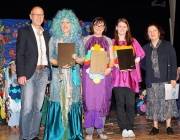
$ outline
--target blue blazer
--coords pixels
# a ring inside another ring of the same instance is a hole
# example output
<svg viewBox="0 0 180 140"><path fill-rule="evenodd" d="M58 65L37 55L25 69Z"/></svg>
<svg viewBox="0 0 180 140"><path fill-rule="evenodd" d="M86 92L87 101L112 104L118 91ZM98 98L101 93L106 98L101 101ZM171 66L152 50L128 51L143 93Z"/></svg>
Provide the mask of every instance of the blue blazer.
<svg viewBox="0 0 180 140"><path fill-rule="evenodd" d="M16 66L17 78L22 77L20 76L25 76L27 80L31 78L34 73L36 69L38 58L38 51L36 39L34 32L31 25L30 26L23 28L19 29L18 34L16 45ZM46 48L46 52L48 64L48 67L50 72L49 81L51 78L51 70L49 58L49 49L48 42L50 37L48 32L46 31L44 31L43 34L45 40Z"/></svg>

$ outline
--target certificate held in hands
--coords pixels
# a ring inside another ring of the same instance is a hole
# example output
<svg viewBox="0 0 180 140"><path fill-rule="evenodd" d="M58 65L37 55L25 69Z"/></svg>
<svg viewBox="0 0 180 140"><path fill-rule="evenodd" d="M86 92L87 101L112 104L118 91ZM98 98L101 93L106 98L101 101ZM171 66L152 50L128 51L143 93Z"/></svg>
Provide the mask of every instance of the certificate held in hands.
<svg viewBox="0 0 180 140"><path fill-rule="evenodd" d="M165 84L165 100L167 100L178 99L179 91L179 84L176 84L175 88L172 88L171 84Z"/></svg>
<svg viewBox="0 0 180 140"><path fill-rule="evenodd" d="M73 66L75 65L75 61L72 57L73 54L75 54L75 44L73 43L58 43L58 58L57 63L58 61L58 66L64 66L68 64L68 66Z"/></svg>
<svg viewBox="0 0 180 140"><path fill-rule="evenodd" d="M95 74L99 74L103 73L101 71L106 69L107 67L108 60L107 53L106 51L99 51L93 50L91 51L90 66L90 73Z"/></svg>
<svg viewBox="0 0 180 140"><path fill-rule="evenodd" d="M120 70L135 69L136 67L135 66L135 62L134 58L133 51L132 49L124 49L120 50L117 50L118 59L119 65Z"/></svg>

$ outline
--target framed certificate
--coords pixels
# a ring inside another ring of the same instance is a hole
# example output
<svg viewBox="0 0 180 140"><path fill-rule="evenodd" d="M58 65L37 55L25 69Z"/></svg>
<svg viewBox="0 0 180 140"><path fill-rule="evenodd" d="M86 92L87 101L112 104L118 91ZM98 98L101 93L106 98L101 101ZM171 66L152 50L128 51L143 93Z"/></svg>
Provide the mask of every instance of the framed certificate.
<svg viewBox="0 0 180 140"><path fill-rule="evenodd" d="M105 70L107 67L108 61L107 52L105 51L101 51L93 50L91 51L90 66L90 73L97 74L101 74L101 70Z"/></svg>
<svg viewBox="0 0 180 140"><path fill-rule="evenodd" d="M57 63L58 61L58 66L64 66L68 64L69 66L73 66L75 65L75 61L72 57L73 54L75 54L75 44L73 43L58 43L58 58Z"/></svg>
<svg viewBox="0 0 180 140"><path fill-rule="evenodd" d="M136 68L135 63L133 52L133 50L131 49L124 49L120 50L117 50L117 53L119 65L120 70L133 69L135 69Z"/></svg>

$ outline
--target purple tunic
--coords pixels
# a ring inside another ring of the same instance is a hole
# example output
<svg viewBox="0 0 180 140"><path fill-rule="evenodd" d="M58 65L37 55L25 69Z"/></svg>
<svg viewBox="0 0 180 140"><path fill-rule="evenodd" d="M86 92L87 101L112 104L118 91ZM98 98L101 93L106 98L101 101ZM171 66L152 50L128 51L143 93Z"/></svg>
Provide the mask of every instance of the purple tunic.
<svg viewBox="0 0 180 140"><path fill-rule="evenodd" d="M103 127L102 116L106 116L108 115L111 103L111 74L108 75L103 78L105 79L101 79L100 83L97 84L92 81L94 80L90 78L89 75L86 70L90 67L84 66L83 65L82 78L82 85L83 101L83 105L85 113L84 127L87 128L92 127L101 128ZM95 44L98 44L108 52L108 57L109 55L109 47L113 46L112 45L112 43L111 39L105 36L100 37L88 36L84 38L85 48L86 46L86 53L87 55L87 51L91 49Z"/></svg>
<svg viewBox="0 0 180 140"><path fill-rule="evenodd" d="M139 92L139 82L141 82L142 81L140 65L140 62L136 64L136 69L131 70L133 71L125 72L120 72L119 69L118 69L114 67L114 68L112 72L112 86L115 87L128 87L134 91L135 92ZM140 45L137 40L133 38L133 41L132 46L135 52L135 58L140 57L141 60L145 55L145 53ZM124 45L126 45L126 41L119 41L119 46ZM114 44L114 39L112 41Z"/></svg>

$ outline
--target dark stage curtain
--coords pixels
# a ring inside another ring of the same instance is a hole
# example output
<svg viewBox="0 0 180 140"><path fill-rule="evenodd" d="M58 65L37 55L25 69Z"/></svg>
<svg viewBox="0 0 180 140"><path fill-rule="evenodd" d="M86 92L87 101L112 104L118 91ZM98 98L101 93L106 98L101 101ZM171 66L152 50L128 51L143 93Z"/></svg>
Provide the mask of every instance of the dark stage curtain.
<svg viewBox="0 0 180 140"><path fill-rule="evenodd" d="M174 37L174 46L176 51L177 57L177 64L179 68L180 66L180 43L179 39L180 29L180 23L178 19L180 16L180 9L178 8L178 4L180 7L180 1L178 0L176 0L176 9L175 22Z"/></svg>

